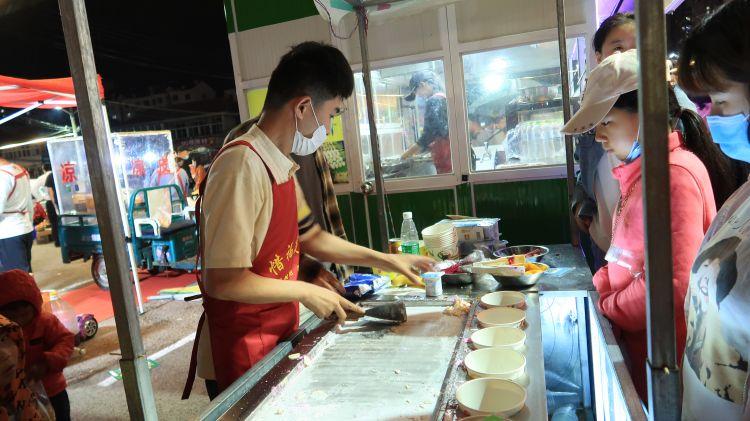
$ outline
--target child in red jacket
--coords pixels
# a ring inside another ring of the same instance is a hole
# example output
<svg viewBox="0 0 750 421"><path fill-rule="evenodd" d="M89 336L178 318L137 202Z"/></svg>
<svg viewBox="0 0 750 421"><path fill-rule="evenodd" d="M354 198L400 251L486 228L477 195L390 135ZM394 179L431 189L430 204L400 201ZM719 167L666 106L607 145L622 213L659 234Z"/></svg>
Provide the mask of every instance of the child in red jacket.
<svg viewBox="0 0 750 421"><path fill-rule="evenodd" d="M22 327L27 354L25 366L28 381L42 381L46 392L50 399L58 421L70 420L70 406L66 389L67 385L63 372L73 351L75 339L73 334L53 314L42 311L43 298L40 291L31 275L20 270L11 270L0 274L0 313Z"/></svg>

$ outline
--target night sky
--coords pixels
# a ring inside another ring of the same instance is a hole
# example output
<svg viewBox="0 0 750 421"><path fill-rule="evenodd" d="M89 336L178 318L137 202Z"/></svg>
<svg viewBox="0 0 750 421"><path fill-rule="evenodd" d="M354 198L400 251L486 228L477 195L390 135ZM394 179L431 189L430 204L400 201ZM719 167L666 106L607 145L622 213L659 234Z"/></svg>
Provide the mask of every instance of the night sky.
<svg viewBox="0 0 750 421"><path fill-rule="evenodd" d="M165 1L161 0L94 0L86 2L98 73L103 76L107 93L114 95L137 92L149 85L178 81L205 80L218 88L233 87L231 59L227 37L222 0ZM69 76L69 72L57 0L14 0L20 3L33 3L14 13L0 17L0 74L28 78L60 77Z"/></svg>
<svg viewBox="0 0 750 421"><path fill-rule="evenodd" d="M147 87L188 84L195 80L205 81L220 91L234 87L231 60L222 0L187 0L183 1L151 0L87 0L86 4L98 72L103 78L105 89L105 99L147 93ZM31 79L70 76L57 0L0 0L0 74ZM0 127L0 143L4 142L3 135L11 127ZM44 113L38 112L35 118L44 119ZM62 117L58 123L65 124L67 117Z"/></svg>

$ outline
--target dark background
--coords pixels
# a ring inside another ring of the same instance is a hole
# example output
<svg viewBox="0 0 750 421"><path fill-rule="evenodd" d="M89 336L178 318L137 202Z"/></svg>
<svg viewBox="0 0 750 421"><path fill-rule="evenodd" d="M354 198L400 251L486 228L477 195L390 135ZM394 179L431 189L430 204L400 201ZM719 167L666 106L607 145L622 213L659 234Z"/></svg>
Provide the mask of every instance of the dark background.
<svg viewBox="0 0 750 421"><path fill-rule="evenodd" d="M106 100L148 94L149 90L159 91L169 86L189 85L197 81L206 82L219 92L234 88L231 59L224 15L224 6L222 0L157 0L143 1L87 0L86 4L97 69L103 79ZM70 76L58 5L56 0L0 0L0 75L34 79L64 77ZM29 124L28 118L67 126L68 116L61 112L39 110L0 126L0 144L30 137L36 132L42 131L39 124Z"/></svg>

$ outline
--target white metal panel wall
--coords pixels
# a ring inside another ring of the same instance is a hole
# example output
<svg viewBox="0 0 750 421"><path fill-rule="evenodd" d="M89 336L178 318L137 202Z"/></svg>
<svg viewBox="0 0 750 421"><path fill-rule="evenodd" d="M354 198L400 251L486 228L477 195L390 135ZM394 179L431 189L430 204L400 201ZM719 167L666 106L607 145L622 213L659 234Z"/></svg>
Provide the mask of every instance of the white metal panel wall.
<svg viewBox="0 0 750 421"><path fill-rule="evenodd" d="M439 21L444 15L439 7L422 13L393 19L380 24L370 24L368 34L368 44L370 60L375 61L400 57L406 57L428 52L434 52L442 49L440 34L441 26L445 27L445 22ZM342 41L342 49L352 64L361 64L361 53L358 34L356 31L350 39ZM348 35L356 20L353 14L345 19L337 33Z"/></svg>
<svg viewBox="0 0 750 421"><path fill-rule="evenodd" d="M456 12L458 42L470 42L509 35L526 33L557 27L555 0L465 0L455 4ZM565 5L566 26L586 23L586 14L584 10L584 0L566 0Z"/></svg>
<svg viewBox="0 0 750 421"><path fill-rule="evenodd" d="M238 46L242 51L240 52L241 80L246 81L269 77L282 55L289 51L290 47L301 42L310 41L331 42L328 23L318 16L309 17L267 26L248 30L240 32Z"/></svg>

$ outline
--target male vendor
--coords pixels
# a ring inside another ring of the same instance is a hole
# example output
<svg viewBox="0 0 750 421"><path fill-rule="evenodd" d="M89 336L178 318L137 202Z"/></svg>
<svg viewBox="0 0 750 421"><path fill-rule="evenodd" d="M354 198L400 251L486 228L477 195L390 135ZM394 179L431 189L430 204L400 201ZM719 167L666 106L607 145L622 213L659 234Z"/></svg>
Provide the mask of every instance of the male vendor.
<svg viewBox="0 0 750 421"><path fill-rule="evenodd" d="M405 101L410 102L421 96L425 101L423 131L417 142L402 154L402 159L407 159L415 154L420 153L429 149L438 174L451 173L452 167L450 144L448 133L447 98L436 74L431 71L426 70L414 72L409 82L410 93L404 97Z"/></svg>
<svg viewBox="0 0 750 421"><path fill-rule="evenodd" d="M311 154L322 144L330 127L330 119L341 112L344 99L352 94L354 83L351 68L342 53L333 47L315 42L305 42L294 47L282 58L271 76L264 106L259 122L246 133L223 147L211 165L199 209L203 275L201 286L204 297L205 319L200 334L198 358L200 376L209 380L214 374L220 393L273 349L279 341L293 333L298 327L300 302L320 318L336 317L343 324L348 312L362 315L362 310L335 292L310 283L298 282L298 258L301 251L323 261L360 266L373 266L404 274L417 281L410 269L430 270L433 260L421 256L384 254L355 245L322 230L317 225L300 236L298 232L298 201L294 176L296 166L288 156Z"/></svg>

